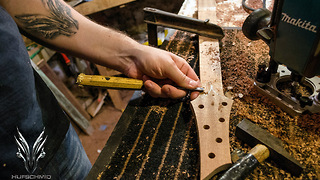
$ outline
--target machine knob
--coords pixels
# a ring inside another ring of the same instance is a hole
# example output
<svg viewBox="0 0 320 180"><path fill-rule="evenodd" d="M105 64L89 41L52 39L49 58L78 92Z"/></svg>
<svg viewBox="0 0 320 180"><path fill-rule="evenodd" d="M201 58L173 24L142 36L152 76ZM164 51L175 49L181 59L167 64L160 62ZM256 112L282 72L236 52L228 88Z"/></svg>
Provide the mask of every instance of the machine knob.
<svg viewBox="0 0 320 180"><path fill-rule="evenodd" d="M268 9L262 8L261 8L252 12L246 19L243 24L242 29L243 33L248 39L253 40L257 40L263 38L264 35L265 36L270 36L269 28L268 31L267 29L259 33L262 34L259 36L257 33L260 30L268 27L268 25L270 22L271 17L271 13ZM263 35L262 38L261 35L262 35Z"/></svg>

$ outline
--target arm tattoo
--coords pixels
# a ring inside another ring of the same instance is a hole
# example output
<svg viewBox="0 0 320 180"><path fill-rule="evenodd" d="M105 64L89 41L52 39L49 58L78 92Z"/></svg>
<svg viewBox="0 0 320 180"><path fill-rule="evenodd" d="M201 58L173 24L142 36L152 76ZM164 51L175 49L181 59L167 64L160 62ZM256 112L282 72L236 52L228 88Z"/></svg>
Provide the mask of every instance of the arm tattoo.
<svg viewBox="0 0 320 180"><path fill-rule="evenodd" d="M71 15L71 9L64 5L58 0L42 0L43 4L47 6L50 11L50 15L48 16L36 14L31 14L19 15L15 16L25 27L26 29L31 31L35 33L40 33L44 38L49 39L53 39L61 35L67 36L71 36L76 33L79 28L78 21L74 19Z"/></svg>

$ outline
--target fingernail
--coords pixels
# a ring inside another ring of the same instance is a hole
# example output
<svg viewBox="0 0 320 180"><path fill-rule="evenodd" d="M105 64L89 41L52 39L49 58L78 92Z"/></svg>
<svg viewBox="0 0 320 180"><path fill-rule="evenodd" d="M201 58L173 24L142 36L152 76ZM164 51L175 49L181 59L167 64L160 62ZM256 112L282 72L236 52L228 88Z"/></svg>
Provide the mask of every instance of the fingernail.
<svg viewBox="0 0 320 180"><path fill-rule="evenodd" d="M196 87L198 84L199 83L193 80L191 80L190 79L189 84L191 87Z"/></svg>
<svg viewBox="0 0 320 180"><path fill-rule="evenodd" d="M171 89L167 87L168 88L164 88L164 91L166 95L170 97L171 91Z"/></svg>
<svg viewBox="0 0 320 180"><path fill-rule="evenodd" d="M154 86L153 85L151 82L147 82L146 85L147 88L150 89Z"/></svg>

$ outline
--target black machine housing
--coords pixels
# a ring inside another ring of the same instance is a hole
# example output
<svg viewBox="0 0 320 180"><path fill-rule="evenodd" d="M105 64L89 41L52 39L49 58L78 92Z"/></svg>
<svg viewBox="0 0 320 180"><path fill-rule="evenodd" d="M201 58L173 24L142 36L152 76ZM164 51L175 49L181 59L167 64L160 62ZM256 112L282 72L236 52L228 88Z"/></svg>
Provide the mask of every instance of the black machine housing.
<svg viewBox="0 0 320 180"><path fill-rule="evenodd" d="M293 116L301 114L308 111L314 113L320 112L319 89L320 91L320 33L319 29L320 25L320 1L314 0L305 1L297 0L275 0L272 12L265 8L255 10L248 8L243 0L243 7L247 12L251 13L244 22L242 29L245 36L251 40L256 40L261 39L268 44L269 48L270 61L268 67L265 65L260 65L257 73L255 85L261 93L265 94L284 110ZM291 92L289 95L284 93L279 90L279 84L285 81L291 84ZM296 90L301 87L304 87L310 91L309 95L300 94Z"/></svg>

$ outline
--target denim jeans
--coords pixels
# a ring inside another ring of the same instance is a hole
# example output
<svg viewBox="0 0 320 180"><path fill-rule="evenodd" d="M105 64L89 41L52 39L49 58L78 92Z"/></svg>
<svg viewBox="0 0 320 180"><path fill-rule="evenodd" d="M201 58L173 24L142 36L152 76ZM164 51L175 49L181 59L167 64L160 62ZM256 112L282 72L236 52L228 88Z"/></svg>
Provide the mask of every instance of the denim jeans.
<svg viewBox="0 0 320 180"><path fill-rule="evenodd" d="M78 136L71 124L65 138L56 154L50 162L44 171L46 175L50 175L53 180L59 179L64 180L80 180L85 179L89 172L92 166L86 154Z"/></svg>

